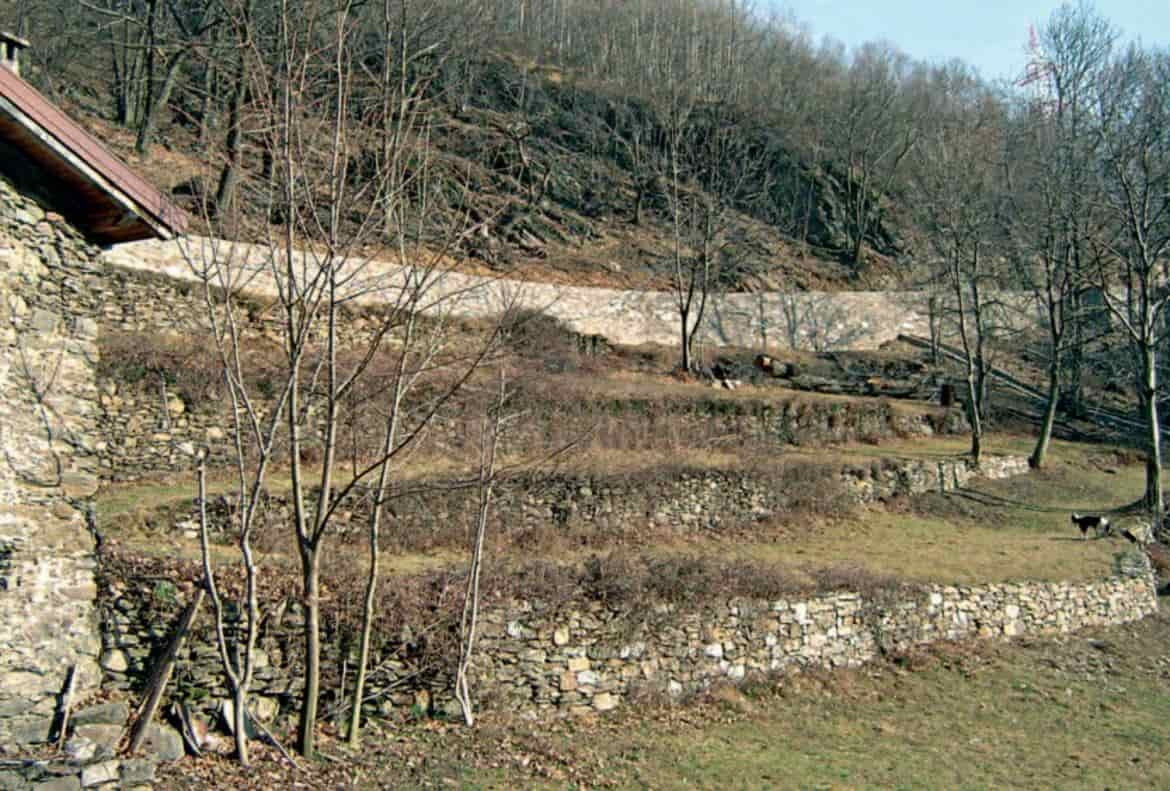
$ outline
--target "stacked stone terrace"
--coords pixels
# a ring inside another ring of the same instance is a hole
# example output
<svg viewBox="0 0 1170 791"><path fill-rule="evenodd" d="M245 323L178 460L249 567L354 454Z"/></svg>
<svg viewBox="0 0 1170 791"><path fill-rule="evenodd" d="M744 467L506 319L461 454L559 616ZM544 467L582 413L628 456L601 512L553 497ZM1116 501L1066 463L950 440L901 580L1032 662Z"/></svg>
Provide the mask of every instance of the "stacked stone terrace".
<svg viewBox="0 0 1170 791"><path fill-rule="evenodd" d="M557 604L537 601L515 601L486 608L474 666L476 697L487 707L520 712L571 713L615 708L634 695L650 692L677 696L696 692L718 682L735 682L772 673L860 666L880 655L946 639L1004 639L1024 635L1062 634L1083 628L1136 621L1156 611L1156 591L1149 567L1139 560L1128 575L1095 582L1071 583L1024 582L973 586L931 585L921 589L899 589L770 600L734 599L691 608L666 604L636 608L581 601ZM165 608L141 606L151 595L148 581L131 581L119 599L109 603L107 635L124 669L108 676L109 685L128 688L150 671L146 659L164 636L156 620ZM260 695L255 709L266 719L293 711L301 688L295 665L300 652L300 627L296 607L278 607L265 628L256 691ZM451 695L452 679L445 669L423 669L406 654L398 657L376 650L383 657L369 694L386 707L421 705L458 713ZM209 622L183 651L176 682L210 711L227 692L219 671ZM326 666L340 666L335 640L326 640Z"/></svg>

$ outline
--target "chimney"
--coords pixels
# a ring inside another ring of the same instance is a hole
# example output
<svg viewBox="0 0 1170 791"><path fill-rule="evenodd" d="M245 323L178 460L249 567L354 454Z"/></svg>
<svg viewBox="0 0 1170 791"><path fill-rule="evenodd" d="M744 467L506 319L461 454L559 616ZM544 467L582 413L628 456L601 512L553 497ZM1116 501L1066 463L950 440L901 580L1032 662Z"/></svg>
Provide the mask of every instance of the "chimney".
<svg viewBox="0 0 1170 791"><path fill-rule="evenodd" d="M5 31L0 31L0 66L8 69L19 77L20 71L19 62L21 50L28 48L31 44L26 40Z"/></svg>

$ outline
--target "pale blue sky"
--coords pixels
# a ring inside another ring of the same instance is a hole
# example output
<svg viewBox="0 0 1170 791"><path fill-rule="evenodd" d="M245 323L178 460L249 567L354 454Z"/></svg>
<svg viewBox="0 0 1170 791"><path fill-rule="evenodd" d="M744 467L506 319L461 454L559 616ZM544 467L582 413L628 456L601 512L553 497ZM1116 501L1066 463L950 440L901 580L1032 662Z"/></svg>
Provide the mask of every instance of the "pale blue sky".
<svg viewBox="0 0 1170 791"><path fill-rule="evenodd" d="M1020 76L1027 62L1026 49L1029 23L1041 26L1060 3L1056 0L983 0L977 1L925 0L762 0L762 6L790 14L818 41L827 34L851 48L870 40L887 39L916 59L942 62L956 56L975 66L986 79ZM1094 8L1129 38L1139 38L1147 44L1164 46L1170 38L1170 0L1097 0Z"/></svg>

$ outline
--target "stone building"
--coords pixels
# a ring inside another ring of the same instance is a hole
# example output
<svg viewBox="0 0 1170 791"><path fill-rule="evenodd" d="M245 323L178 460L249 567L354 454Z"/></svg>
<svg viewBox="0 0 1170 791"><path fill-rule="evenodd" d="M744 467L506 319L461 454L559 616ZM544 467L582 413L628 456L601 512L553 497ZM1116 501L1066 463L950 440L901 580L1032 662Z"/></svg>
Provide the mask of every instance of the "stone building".
<svg viewBox="0 0 1170 791"><path fill-rule="evenodd" d="M19 76L19 55L27 42L0 32L0 752L50 739L61 693L70 684L78 698L99 685L101 643L95 611L95 538L87 516L98 482L94 425L97 411L94 369L100 305L86 285L99 273L100 248L126 241L171 237L183 229L183 216L157 191Z"/></svg>

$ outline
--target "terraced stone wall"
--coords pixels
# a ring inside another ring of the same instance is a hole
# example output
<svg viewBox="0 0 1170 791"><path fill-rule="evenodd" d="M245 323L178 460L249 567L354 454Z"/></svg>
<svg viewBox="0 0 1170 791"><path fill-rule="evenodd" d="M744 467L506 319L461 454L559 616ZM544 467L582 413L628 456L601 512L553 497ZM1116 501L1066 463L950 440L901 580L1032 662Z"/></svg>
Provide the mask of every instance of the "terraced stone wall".
<svg viewBox="0 0 1170 791"><path fill-rule="evenodd" d="M1087 627L1136 621L1156 611L1155 582L1142 556L1124 576L1089 582L1026 582L972 586L932 586L916 590L885 590L766 601L735 599L688 607L664 604L635 608L580 601L553 604L534 601L494 603L483 611L472 686L482 707L549 713L612 709L637 694L652 692L683 695L722 681L738 682L750 676L807 669L858 666L885 652L898 651L944 639L1005 639L1023 635L1062 634ZM160 604L156 581L122 581L108 620L107 640L119 640L117 670L106 675L113 689L140 686L149 668L148 658L165 638L163 613L177 613L186 595ZM446 667L423 666L398 637L396 650L384 645L375 654L371 709L387 712L398 706L432 708L457 713L451 694L452 678ZM295 605L275 607L265 621L254 711L265 720L293 712L302 685L295 672L300 651L300 619ZM180 693L210 716L226 693L208 623L203 621L185 647L175 677ZM325 667L340 667L343 656L335 636L326 638Z"/></svg>
<svg viewBox="0 0 1170 791"><path fill-rule="evenodd" d="M909 292L843 292L829 293L793 292L713 294L700 335L702 341L713 345L757 348L823 350L874 349L904 333L927 336L929 323L925 295ZM677 325L675 298L670 292L647 292L518 282L451 273L431 293L450 297L440 301L441 309L468 318L497 315L504 303L515 299L522 306L550 314L583 335L600 335L612 343L635 345L646 343L675 344ZM108 261L121 267L168 274L181 280L192 278L187 256L199 260L230 259L234 265L250 267L258 274L251 281L260 293L274 290L263 269L267 253L262 247L193 237L184 249L174 242L142 242L121 246L107 254ZM402 268L390 262L374 261L363 264L363 277L353 287L362 290L366 302L392 301L404 278ZM1001 293L998 300L1012 307L1001 319L1023 324L1036 319L1029 295Z"/></svg>
<svg viewBox="0 0 1170 791"><path fill-rule="evenodd" d="M973 478L1000 479L1029 472L1026 457L987 456L978 470L966 459L875 459L870 465L822 465L810 460L786 461L781 454L773 463L756 469L666 468L623 475L535 474L498 483L493 504L494 518L507 538L514 541L542 531L587 533L615 538L655 531L679 533L751 529L753 525L791 511L839 512L851 506L938 491L950 491L967 485ZM451 486L451 481L438 479L406 484L424 491L421 495L403 494L392 502L394 528L384 541L405 551L423 551L460 546L474 528L477 494L468 488ZM259 540L285 541L293 507L286 496L275 495L266 498L256 528ZM369 506L362 500L342 507L332 529L341 541L354 541L364 546ZM192 541L197 535L194 511L188 518L178 513L167 539ZM212 524L227 523L230 500L223 496L209 503Z"/></svg>

